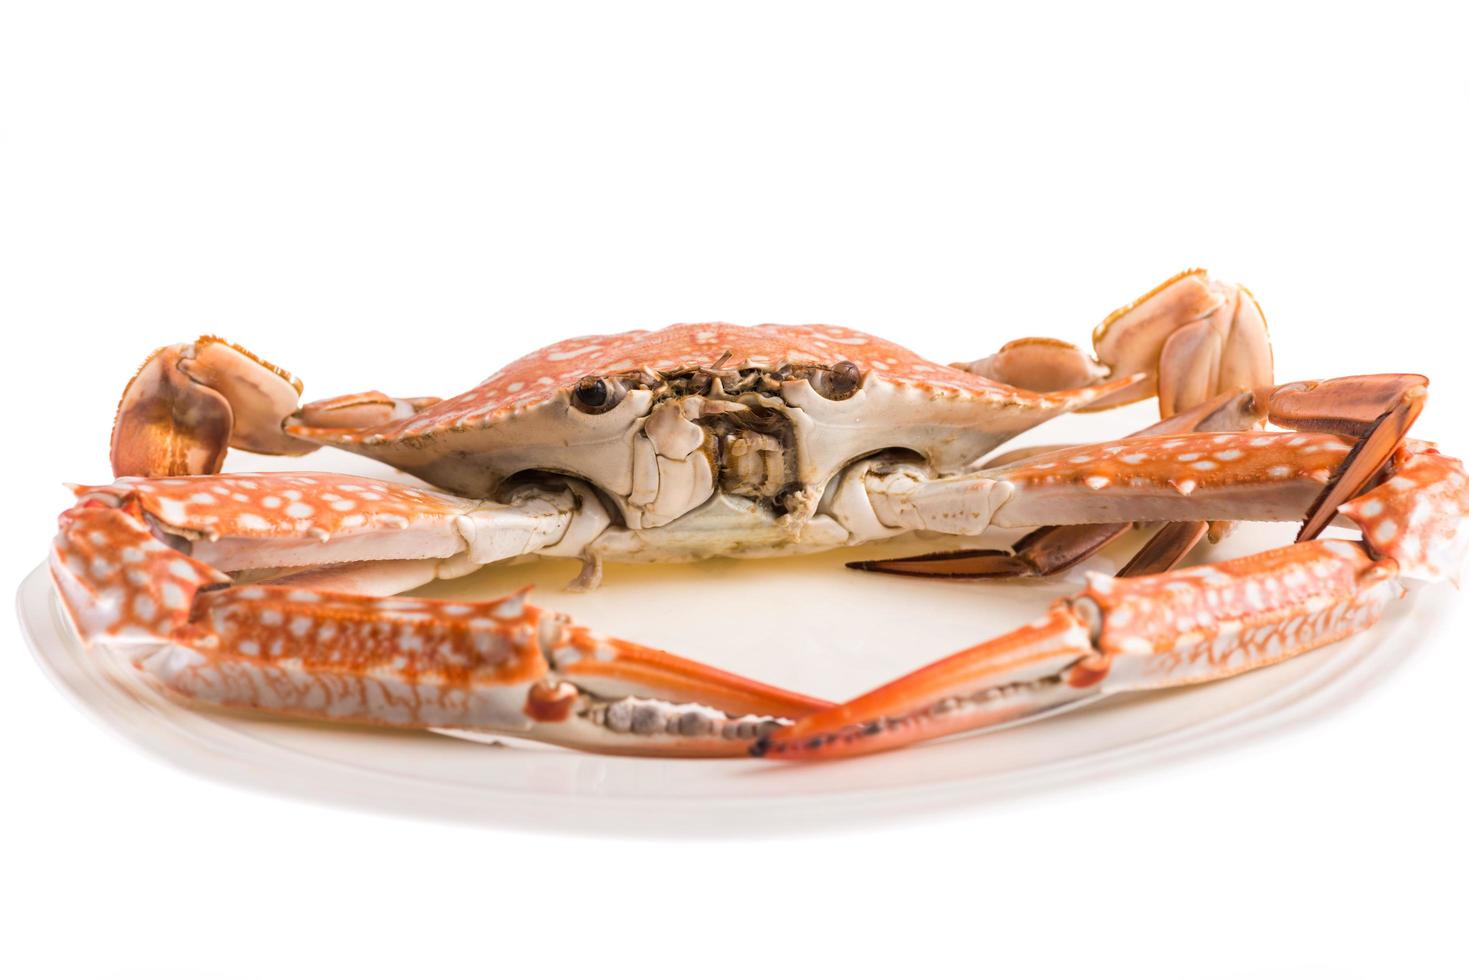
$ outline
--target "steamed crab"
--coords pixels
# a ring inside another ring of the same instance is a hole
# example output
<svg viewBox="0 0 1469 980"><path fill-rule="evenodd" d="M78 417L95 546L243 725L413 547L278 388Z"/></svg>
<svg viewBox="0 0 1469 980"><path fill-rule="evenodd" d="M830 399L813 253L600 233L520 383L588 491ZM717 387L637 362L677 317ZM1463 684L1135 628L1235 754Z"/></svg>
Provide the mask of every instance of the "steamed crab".
<svg viewBox="0 0 1469 980"><path fill-rule="evenodd" d="M393 398L375 391L298 406L300 385L286 373L216 337L157 350L125 390L113 431L114 484L76 488L78 502L61 516L51 572L75 627L87 643L123 650L154 684L191 701L360 723L501 733L605 752L803 757L856 753L1032 718L1120 691L1196 683L1267 665L1371 626L1402 580L1451 578L1469 545L1469 484L1460 463L1404 436L1427 396L1421 375L1382 375L1275 386L1263 316L1249 293L1191 270L1111 315L1094 334L1095 358L1062 341L1027 338L965 365L931 363L894 344L841 327L704 324L563 341L516 361L468 392L446 400ZM398 595L417 586L522 555L574 556L585 563L577 587L595 587L603 562L776 555L841 547L919 531L968 537L991 527L1037 527L1008 551L957 551L862 564L875 571L981 577L1049 574L1082 560L1140 521L1161 526L1117 578L1092 575L1087 588L1027 626L970 648L843 705L772 687L573 624L516 596L463 603ZM1097 409L1157 394L1164 419L1145 432L1095 445L986 457L1012 437L1063 412ZM326 444L379 459L439 489L326 473L218 474L227 448L296 455ZM1304 520L1297 544L1230 562L1171 570L1202 537L1239 520ZM1361 540L1316 539L1336 519L1356 523Z"/></svg>

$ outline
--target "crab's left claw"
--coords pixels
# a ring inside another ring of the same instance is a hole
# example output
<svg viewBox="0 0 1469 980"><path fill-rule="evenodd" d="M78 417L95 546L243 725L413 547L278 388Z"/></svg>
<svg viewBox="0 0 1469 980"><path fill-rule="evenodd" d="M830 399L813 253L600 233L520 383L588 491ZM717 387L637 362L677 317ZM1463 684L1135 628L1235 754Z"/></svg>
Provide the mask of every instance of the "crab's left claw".
<svg viewBox="0 0 1469 980"><path fill-rule="evenodd" d="M391 592L512 556L570 547L607 521L599 508L588 511L570 490L529 493L495 505L358 477L245 474L164 481L122 480L110 487L78 488L78 504L63 514L51 558L51 574L79 636L88 644L116 650L165 692L197 702L343 722L515 736L588 750L635 754L739 755L759 737L829 703L743 678L657 650L597 634L527 602L523 593L491 601L454 601L341 591ZM306 560L329 563L252 585L237 585L221 569L257 569L257 575Z"/></svg>
<svg viewBox="0 0 1469 980"><path fill-rule="evenodd" d="M529 690L525 710L537 723L532 737L580 749L639 755L694 756L744 755L758 739L769 736L802 717L834 707L830 702L768 685L656 649L594 633L557 616L558 627L544 653L556 681L544 681Z"/></svg>

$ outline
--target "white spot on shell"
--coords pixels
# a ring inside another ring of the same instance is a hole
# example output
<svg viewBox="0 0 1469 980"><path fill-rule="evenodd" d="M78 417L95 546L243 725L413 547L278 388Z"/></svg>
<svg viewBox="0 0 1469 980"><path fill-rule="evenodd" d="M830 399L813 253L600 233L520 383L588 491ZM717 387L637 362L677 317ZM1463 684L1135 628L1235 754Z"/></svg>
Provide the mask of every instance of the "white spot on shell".
<svg viewBox="0 0 1469 980"><path fill-rule="evenodd" d="M172 582L164 582L160 588L160 596L165 607L174 610L181 610L187 607L187 601L184 591L176 584Z"/></svg>
<svg viewBox="0 0 1469 980"><path fill-rule="evenodd" d="M559 350L551 352L547 355L547 359L551 361L560 361L569 360L589 354L595 353L603 349L598 345L590 345L579 348L570 350Z"/></svg>

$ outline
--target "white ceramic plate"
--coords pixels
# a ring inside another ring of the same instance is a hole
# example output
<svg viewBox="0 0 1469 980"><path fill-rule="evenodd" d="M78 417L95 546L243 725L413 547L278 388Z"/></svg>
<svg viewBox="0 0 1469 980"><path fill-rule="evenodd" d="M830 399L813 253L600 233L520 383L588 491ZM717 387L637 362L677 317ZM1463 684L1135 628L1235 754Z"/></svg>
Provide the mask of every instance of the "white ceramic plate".
<svg viewBox="0 0 1469 980"><path fill-rule="evenodd" d="M492 746L438 735L335 727L180 707L137 680L130 671L83 651L62 617L43 567L23 582L18 599L20 620L39 661L59 686L104 726L158 756L203 776L293 796L393 812L527 828L626 834L739 834L818 830L976 804L1052 788L1203 752L1332 708L1399 662L1452 599L1453 589L1422 590L1393 605L1376 630L1280 665L1219 683L1155 694L1122 697L1037 724L834 764L798 765L749 760L664 760L594 756L535 746ZM489 597L535 581L541 601L604 631L648 642L768 681L832 698L847 697L946 653L1018 625L1079 584L1075 573L1060 581L981 585L858 574L841 567L851 552L796 559L612 568L599 592L577 595L556 591L576 570L569 562L548 562L493 569L433 588L432 594ZM1287 527L1248 526L1212 552L1215 558L1259 550L1288 540ZM912 541L883 552L912 552Z"/></svg>

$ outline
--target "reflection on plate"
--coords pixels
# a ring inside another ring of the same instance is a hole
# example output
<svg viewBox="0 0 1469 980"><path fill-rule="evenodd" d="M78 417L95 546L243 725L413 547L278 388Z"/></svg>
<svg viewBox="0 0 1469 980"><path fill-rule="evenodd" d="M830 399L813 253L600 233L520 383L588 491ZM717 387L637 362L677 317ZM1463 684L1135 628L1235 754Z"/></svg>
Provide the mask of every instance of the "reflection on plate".
<svg viewBox="0 0 1469 980"><path fill-rule="evenodd" d="M891 819L1043 791L1202 752L1330 709L1398 663L1452 599L1453 589L1423 590L1391 606L1376 630L1289 662L1218 683L1162 693L1121 697L1037 724L838 763L799 765L749 760L666 760L593 756L537 746L492 746L440 735L339 727L183 708L139 682L129 669L82 651L60 613L43 567L23 582L18 599L20 619L39 661L59 686L109 729L177 765L210 778L298 797L385 811L532 829L618 834L723 835L808 831ZM1008 584L925 581L847 572L848 552L793 559L610 569L602 589L585 595L557 591L576 571L570 563L552 561L497 568L431 587L426 594L487 598L534 581L543 602L598 629L663 647L767 681L833 698L850 696L937 657L1032 619L1055 597L1075 592L1079 579ZM1231 557L1283 543L1290 529L1246 525L1209 557ZM880 550L886 555L914 550L912 541Z"/></svg>

